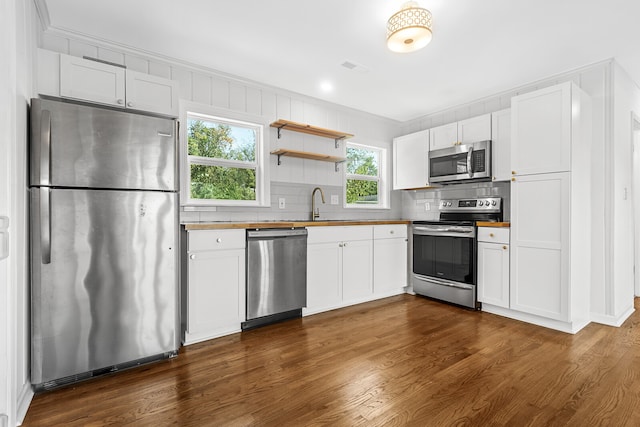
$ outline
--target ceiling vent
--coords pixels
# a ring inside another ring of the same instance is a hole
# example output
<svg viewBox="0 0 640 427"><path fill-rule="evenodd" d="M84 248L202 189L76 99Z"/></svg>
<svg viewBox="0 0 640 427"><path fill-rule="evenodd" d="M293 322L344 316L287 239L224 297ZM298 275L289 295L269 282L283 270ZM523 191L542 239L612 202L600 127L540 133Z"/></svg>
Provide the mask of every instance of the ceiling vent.
<svg viewBox="0 0 640 427"><path fill-rule="evenodd" d="M355 62L346 60L340 65L345 68L362 73L366 73L370 70L368 68L360 64L356 63Z"/></svg>

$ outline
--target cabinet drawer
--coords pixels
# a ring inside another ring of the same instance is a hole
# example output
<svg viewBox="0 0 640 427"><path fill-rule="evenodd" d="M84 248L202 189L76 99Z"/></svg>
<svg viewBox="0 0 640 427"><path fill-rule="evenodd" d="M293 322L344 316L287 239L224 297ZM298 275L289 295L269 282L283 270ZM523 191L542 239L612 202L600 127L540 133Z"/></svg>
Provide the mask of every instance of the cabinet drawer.
<svg viewBox="0 0 640 427"><path fill-rule="evenodd" d="M196 230L188 232L188 236L187 251L219 250L234 249L241 249L245 248L246 242L246 234L245 230L234 229L232 230Z"/></svg>
<svg viewBox="0 0 640 427"><path fill-rule="evenodd" d="M374 226L374 239L399 238L407 238L407 224L390 224L388 225L378 225Z"/></svg>
<svg viewBox="0 0 640 427"><path fill-rule="evenodd" d="M508 228L488 227L478 227L478 241L496 243L509 244L510 231Z"/></svg>
<svg viewBox="0 0 640 427"><path fill-rule="evenodd" d="M307 228L308 232L308 244L319 243L337 242L363 240L371 240L373 236L372 226L313 226Z"/></svg>

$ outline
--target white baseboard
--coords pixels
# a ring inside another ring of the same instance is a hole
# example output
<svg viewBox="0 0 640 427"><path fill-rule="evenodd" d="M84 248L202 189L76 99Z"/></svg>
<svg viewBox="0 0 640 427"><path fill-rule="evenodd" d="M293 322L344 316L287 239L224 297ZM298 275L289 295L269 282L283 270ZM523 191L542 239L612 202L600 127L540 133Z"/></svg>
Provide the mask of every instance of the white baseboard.
<svg viewBox="0 0 640 427"><path fill-rule="evenodd" d="M482 311L525 322L571 334L575 334L591 322L588 320L580 320L572 322L563 322L513 310L501 307L483 303L482 306Z"/></svg>
<svg viewBox="0 0 640 427"><path fill-rule="evenodd" d="M635 310L633 306L629 306L623 313L618 316L607 315L596 313L592 313L590 314L592 321L597 323L606 325L610 326L619 327L632 315Z"/></svg>
<svg viewBox="0 0 640 427"><path fill-rule="evenodd" d="M34 395L34 394L30 381L24 384L17 401L16 411L16 415L17 425L22 425L23 422L29 407Z"/></svg>

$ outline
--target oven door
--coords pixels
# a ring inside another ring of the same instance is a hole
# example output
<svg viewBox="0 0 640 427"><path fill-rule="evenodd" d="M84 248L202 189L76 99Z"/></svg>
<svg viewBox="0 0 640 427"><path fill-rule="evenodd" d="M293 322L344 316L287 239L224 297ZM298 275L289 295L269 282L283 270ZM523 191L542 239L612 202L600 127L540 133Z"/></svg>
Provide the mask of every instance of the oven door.
<svg viewBox="0 0 640 427"><path fill-rule="evenodd" d="M477 304L476 283L476 236L475 227L471 226L439 225L413 225L413 266L412 283L414 291L418 294L450 302L472 308L476 308Z"/></svg>
<svg viewBox="0 0 640 427"><path fill-rule="evenodd" d="M486 179L491 177L491 141L484 141L476 143L461 145L448 148L431 151L429 154L429 182L435 183L440 182L448 182L462 180L467 180Z"/></svg>

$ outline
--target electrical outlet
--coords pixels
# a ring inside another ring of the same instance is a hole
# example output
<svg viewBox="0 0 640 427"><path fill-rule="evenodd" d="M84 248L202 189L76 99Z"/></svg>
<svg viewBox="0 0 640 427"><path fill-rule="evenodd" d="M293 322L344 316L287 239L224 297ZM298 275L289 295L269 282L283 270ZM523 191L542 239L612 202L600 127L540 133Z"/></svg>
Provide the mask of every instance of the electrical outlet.
<svg viewBox="0 0 640 427"><path fill-rule="evenodd" d="M278 201L278 205L279 209L285 209L285 198L279 198Z"/></svg>
<svg viewBox="0 0 640 427"><path fill-rule="evenodd" d="M331 195L331 205L338 205L339 203L339 196L337 195Z"/></svg>
<svg viewBox="0 0 640 427"><path fill-rule="evenodd" d="M425 211L429 211L431 210L430 205L430 203L429 202L425 202Z"/></svg>

